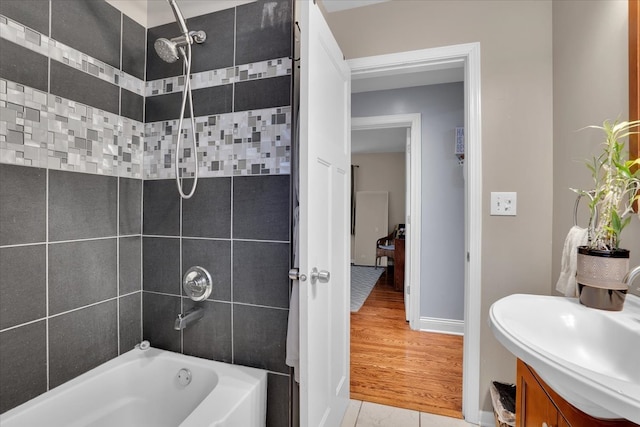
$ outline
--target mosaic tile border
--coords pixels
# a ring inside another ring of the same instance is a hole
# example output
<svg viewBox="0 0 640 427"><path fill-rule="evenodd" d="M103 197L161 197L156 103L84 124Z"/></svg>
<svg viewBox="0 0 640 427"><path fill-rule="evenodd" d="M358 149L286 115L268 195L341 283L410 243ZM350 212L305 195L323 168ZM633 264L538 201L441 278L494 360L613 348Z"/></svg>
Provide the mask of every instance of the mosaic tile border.
<svg viewBox="0 0 640 427"><path fill-rule="evenodd" d="M162 179L175 177L173 163L175 149L177 120L145 124L7 80L0 79L0 162L133 178ZM198 145L199 175L205 177L243 175L290 174L291 107L280 107L196 118ZM143 96L153 96L182 91L185 77L180 76L145 82L6 17L0 14L0 37L52 59ZM238 82L288 75L292 74L292 60L285 57L261 62L192 74L192 88L198 89ZM195 165L191 162L179 161L185 176L193 176ZM188 157L191 148L185 148Z"/></svg>
<svg viewBox="0 0 640 427"><path fill-rule="evenodd" d="M290 175L291 144L291 107L279 107L200 117L196 118L196 133L199 177L211 177L245 175ZM174 161L176 149L178 119L145 124L144 179L166 179L175 177ZM186 131L186 142L182 147L180 167L184 176L193 176L195 165L191 158L191 135Z"/></svg>
<svg viewBox="0 0 640 427"><path fill-rule="evenodd" d="M0 79L0 162L22 165L134 178L142 178L144 123L136 121L34 89L11 81Z"/></svg>
<svg viewBox="0 0 640 427"><path fill-rule="evenodd" d="M118 69L42 34L4 16L0 14L0 37L33 51L94 76L100 79L116 85L142 96L145 94L145 82Z"/></svg>
<svg viewBox="0 0 640 427"><path fill-rule="evenodd" d="M196 89L205 88L238 82L288 75L292 74L292 60L286 57L255 63L246 64L222 69L213 70L197 73L192 73L191 78L191 88ZM146 82L146 97L168 94L182 91L184 87L184 76L175 76Z"/></svg>

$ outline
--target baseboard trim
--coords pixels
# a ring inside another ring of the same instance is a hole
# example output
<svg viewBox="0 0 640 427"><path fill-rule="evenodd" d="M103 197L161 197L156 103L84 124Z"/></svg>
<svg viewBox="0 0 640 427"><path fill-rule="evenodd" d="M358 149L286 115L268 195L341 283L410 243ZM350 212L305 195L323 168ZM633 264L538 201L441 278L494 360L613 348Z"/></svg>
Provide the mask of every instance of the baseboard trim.
<svg viewBox="0 0 640 427"><path fill-rule="evenodd" d="M494 413L489 411L480 411L480 426L484 426L489 427L495 426L495 422Z"/></svg>
<svg viewBox="0 0 640 427"><path fill-rule="evenodd" d="M420 317L420 329L421 331L438 333L460 335L464 335L464 322L459 320L444 319L427 317Z"/></svg>

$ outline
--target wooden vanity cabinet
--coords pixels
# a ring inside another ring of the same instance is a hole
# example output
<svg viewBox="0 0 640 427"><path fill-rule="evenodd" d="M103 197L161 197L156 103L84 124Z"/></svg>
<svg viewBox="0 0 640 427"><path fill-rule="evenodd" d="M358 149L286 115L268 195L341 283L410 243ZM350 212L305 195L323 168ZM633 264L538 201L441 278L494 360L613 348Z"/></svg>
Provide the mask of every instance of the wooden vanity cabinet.
<svg viewBox="0 0 640 427"><path fill-rule="evenodd" d="M516 410L516 427L638 427L638 425L627 420L603 420L589 416L571 405L540 379L533 369L526 365L522 360L517 359Z"/></svg>

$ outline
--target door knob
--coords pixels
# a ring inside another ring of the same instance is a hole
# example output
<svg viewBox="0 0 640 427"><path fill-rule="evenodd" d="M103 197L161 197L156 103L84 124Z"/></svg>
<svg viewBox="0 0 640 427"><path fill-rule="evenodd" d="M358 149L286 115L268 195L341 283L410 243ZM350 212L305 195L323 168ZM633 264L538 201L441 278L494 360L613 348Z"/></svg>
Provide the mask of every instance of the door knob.
<svg viewBox="0 0 640 427"><path fill-rule="evenodd" d="M323 270L318 271L318 270L315 266L311 271L310 275L311 279L311 283L314 284L318 281L321 283L326 283L329 281L330 277L330 272Z"/></svg>

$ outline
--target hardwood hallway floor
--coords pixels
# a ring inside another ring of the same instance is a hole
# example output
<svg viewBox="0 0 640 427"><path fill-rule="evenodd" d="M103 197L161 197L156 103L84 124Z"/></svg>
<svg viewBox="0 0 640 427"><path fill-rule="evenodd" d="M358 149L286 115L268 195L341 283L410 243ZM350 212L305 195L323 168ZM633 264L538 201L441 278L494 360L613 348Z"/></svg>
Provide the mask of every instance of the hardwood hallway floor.
<svg viewBox="0 0 640 427"><path fill-rule="evenodd" d="M392 277L385 270L362 308L356 313L351 313L351 399L360 400L458 418L462 418L462 378L463 336L412 331L405 320L403 294L393 290Z"/></svg>

